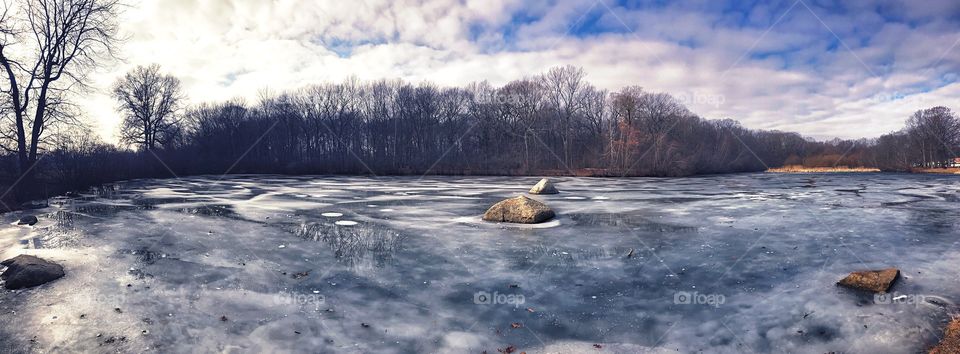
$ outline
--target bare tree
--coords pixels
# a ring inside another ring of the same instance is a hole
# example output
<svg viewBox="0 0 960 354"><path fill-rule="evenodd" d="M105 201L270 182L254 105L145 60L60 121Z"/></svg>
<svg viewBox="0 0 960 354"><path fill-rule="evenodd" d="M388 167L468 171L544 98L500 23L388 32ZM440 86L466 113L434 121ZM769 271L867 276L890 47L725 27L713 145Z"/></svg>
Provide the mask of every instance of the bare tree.
<svg viewBox="0 0 960 354"><path fill-rule="evenodd" d="M652 134L659 135L668 133L680 118L691 114L684 105L668 94L664 93L645 93L640 97L639 104L639 114L645 129Z"/></svg>
<svg viewBox="0 0 960 354"><path fill-rule="evenodd" d="M609 137L608 158L612 166L622 173L626 173L632 163L641 140L640 132L637 128L639 124L639 102L644 93L643 89L638 86L628 86L618 92L612 93L608 104L612 119L615 123L614 130Z"/></svg>
<svg viewBox="0 0 960 354"><path fill-rule="evenodd" d="M574 126L573 121L583 108L583 93L585 85L585 73L581 67L567 66L551 68L542 78L543 84L546 88L547 98L551 108L560 123L560 137L562 144L564 165L570 165L570 160L572 140L571 133Z"/></svg>
<svg viewBox="0 0 960 354"><path fill-rule="evenodd" d="M598 89L592 85L587 85L583 95L583 120L580 127L576 130L581 134L581 145L591 150L590 156L603 156L605 153L605 145L604 140L608 138L609 134L605 129L610 122L607 107L608 91ZM597 159L592 159L592 163L598 163Z"/></svg>
<svg viewBox="0 0 960 354"><path fill-rule="evenodd" d="M160 146L164 146L173 141L180 132L180 119L179 114L183 98L180 80L171 75L161 73L159 65L154 64L146 67L138 66L116 82L113 89L113 94L119 103L124 116L121 126L120 140L125 143L135 145L144 150L153 150Z"/></svg>
<svg viewBox="0 0 960 354"><path fill-rule="evenodd" d="M38 148L44 143L44 131L57 121L74 117L73 111L66 100L69 91L84 87L85 75L104 55L111 53L117 32L116 21L118 0L24 0L15 2L4 2L0 11L0 68L4 79L0 91L8 100L8 115L12 117L14 128L13 136L20 173L25 175L37 161Z"/></svg>
<svg viewBox="0 0 960 354"><path fill-rule="evenodd" d="M946 167L950 159L957 157L954 153L960 145L960 119L948 108L940 106L917 111L907 120L907 132L919 149L921 163L925 167Z"/></svg>
<svg viewBox="0 0 960 354"><path fill-rule="evenodd" d="M909 171L913 162L911 158L915 146L914 146L908 133L905 130L883 135L875 142L872 151L872 162L878 168L884 171Z"/></svg>

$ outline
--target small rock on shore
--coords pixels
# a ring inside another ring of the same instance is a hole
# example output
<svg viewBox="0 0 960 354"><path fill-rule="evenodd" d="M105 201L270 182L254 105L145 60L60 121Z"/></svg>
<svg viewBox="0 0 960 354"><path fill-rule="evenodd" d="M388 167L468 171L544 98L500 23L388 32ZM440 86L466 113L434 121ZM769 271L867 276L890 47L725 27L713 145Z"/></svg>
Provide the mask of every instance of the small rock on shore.
<svg viewBox="0 0 960 354"><path fill-rule="evenodd" d="M875 293L886 293L899 276L899 271L896 267L880 270L871 270L859 271L851 273L846 277L840 280L836 285L844 286L850 288L874 292Z"/></svg>

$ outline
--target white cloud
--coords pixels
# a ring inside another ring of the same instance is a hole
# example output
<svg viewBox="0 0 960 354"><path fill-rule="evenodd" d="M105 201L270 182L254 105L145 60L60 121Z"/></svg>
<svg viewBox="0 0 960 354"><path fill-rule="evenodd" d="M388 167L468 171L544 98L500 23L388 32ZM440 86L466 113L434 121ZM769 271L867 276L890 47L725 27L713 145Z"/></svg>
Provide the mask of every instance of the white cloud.
<svg viewBox="0 0 960 354"><path fill-rule="evenodd" d="M959 93L955 83L937 88L940 78L960 66L960 51L946 52L959 37L955 26L931 11L914 10L917 6L903 6L902 16L915 20L913 25L887 22L867 4L852 3L860 22L811 6L832 31L845 40L841 43L801 4L784 17L787 7L758 6L742 15L699 11L710 4L679 4L644 10L630 10L607 2L614 13L606 13L607 6L589 1L471 1L435 0L413 1L348 1L144 0L131 5L121 22L127 41L122 44L121 60L92 76L100 92L90 94L83 105L110 142L119 119L108 93L110 84L133 66L155 63L182 79L191 103L255 96L261 88L281 90L356 76L362 79L403 78L416 82L428 80L444 85L458 85L486 79L497 85L562 64L583 65L592 83L613 90L630 84L687 97L696 95L723 98L719 105L715 100L692 100L691 109L707 118L734 118L753 128L791 130L815 137L873 137L899 128L910 112L925 106L954 104ZM610 33L587 36L564 35L579 18ZM957 11L957 5L937 4L939 11ZM513 16L535 19L512 25ZM912 94L908 100L877 100ZM505 43L502 33L509 26L511 39ZM743 17L750 26L721 24L737 23ZM859 26L873 30L869 36L863 33ZM884 1L891 9L901 3ZM784 20L766 31L782 15Z"/></svg>

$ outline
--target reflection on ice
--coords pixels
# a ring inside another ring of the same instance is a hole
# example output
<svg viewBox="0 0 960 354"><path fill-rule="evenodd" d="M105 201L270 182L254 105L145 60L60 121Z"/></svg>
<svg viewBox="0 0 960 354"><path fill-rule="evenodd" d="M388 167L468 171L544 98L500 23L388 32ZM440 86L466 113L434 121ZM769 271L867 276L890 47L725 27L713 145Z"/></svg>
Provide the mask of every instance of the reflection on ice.
<svg viewBox="0 0 960 354"><path fill-rule="evenodd" d="M381 226L373 225L366 225L362 227L339 227L345 225L355 226L356 222L344 224L342 219L333 225L322 223L309 223L300 225L294 234L303 239L323 242L333 250L336 260L352 265L365 260L369 257L377 267L382 267L395 253L401 249L404 238L398 233Z"/></svg>
<svg viewBox="0 0 960 354"><path fill-rule="evenodd" d="M611 214L607 213L581 214L577 213L568 215L574 221L581 225L619 227L627 228L631 230L635 230L665 232L693 232L697 231L697 227L682 225L676 225L653 221L637 213L623 213Z"/></svg>

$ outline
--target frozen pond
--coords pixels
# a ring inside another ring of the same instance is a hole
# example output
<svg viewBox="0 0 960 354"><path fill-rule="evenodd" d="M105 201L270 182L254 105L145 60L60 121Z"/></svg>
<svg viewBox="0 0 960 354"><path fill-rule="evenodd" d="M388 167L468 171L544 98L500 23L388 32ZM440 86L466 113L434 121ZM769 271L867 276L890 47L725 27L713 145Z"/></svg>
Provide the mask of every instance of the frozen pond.
<svg viewBox="0 0 960 354"><path fill-rule="evenodd" d="M0 352L388 352L421 353L573 352L672 353L714 352L843 353L914 353L934 345L960 298L959 177L885 174L784 175L751 174L673 179L631 178L619 179L557 178L560 195L536 196L557 211L557 220L536 226L512 226L482 222L479 217L493 202L525 192L538 177L337 177L235 176L131 181L71 198L56 198L40 213L40 223L32 228L8 225L25 213L5 213L0 232L3 259L27 252L63 264L67 276L48 285L20 291L0 290ZM836 287L835 282L853 270L898 267L903 271L890 300Z"/></svg>

